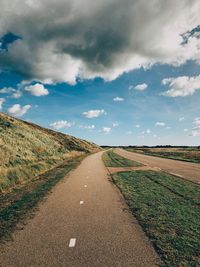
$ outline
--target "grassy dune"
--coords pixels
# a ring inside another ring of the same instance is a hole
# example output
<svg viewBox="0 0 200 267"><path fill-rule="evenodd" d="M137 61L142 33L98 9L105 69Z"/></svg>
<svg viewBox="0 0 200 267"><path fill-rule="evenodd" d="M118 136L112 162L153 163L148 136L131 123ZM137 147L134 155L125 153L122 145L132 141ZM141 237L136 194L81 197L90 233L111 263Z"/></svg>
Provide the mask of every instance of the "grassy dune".
<svg viewBox="0 0 200 267"><path fill-rule="evenodd" d="M0 191L4 192L14 187L25 184L35 178L40 174L60 164L65 160L87 153L98 151L100 148L94 144L78 139L74 137L43 128L37 125L16 119L2 113L0 113L0 163L1 161L0 170Z"/></svg>

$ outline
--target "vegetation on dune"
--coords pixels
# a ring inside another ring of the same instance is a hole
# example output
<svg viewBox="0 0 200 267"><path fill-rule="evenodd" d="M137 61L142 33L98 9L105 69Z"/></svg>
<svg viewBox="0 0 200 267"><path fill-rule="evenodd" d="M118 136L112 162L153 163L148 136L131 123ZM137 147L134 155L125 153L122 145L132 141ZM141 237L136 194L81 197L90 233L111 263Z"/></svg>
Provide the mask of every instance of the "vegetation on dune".
<svg viewBox="0 0 200 267"><path fill-rule="evenodd" d="M126 148L128 151L133 152L144 153L142 154L148 155L166 158L179 160L197 163L200 163L200 151L199 147L178 148L176 148L170 147L172 148Z"/></svg>
<svg viewBox="0 0 200 267"><path fill-rule="evenodd" d="M43 128L37 125L16 119L2 113L0 113L0 163L1 161L0 170L0 191L5 191L16 186L23 184L33 179L40 174L59 164L65 160L79 155L84 153L88 153L98 151L100 147L86 141L78 139L74 137Z"/></svg>
<svg viewBox="0 0 200 267"><path fill-rule="evenodd" d="M152 171L141 171L128 172L124 172L112 175L113 180L119 188L124 196L132 212L136 217L144 230L154 245L162 259L165 267L180 267L185 266L189 267L200 266L200 258L199 254L200 240L200 211L199 207L200 203L200 190L199 186L187 181L165 173Z"/></svg>
<svg viewBox="0 0 200 267"><path fill-rule="evenodd" d="M110 167L137 167L142 166L142 164L125 158L118 155L111 150L104 152L102 158L104 162L105 166Z"/></svg>

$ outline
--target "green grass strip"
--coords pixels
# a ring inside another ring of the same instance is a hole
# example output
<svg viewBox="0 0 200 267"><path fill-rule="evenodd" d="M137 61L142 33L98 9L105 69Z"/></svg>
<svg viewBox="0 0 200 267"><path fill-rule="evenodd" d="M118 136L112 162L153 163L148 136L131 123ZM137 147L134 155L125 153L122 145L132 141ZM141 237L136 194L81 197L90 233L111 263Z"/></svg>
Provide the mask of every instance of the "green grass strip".
<svg viewBox="0 0 200 267"><path fill-rule="evenodd" d="M104 152L102 158L104 162L105 166L110 167L137 167L142 166L142 164L125 158L118 155L111 150Z"/></svg>
<svg viewBox="0 0 200 267"><path fill-rule="evenodd" d="M199 205L200 195L200 190L199 186L189 182L161 172L147 171L137 171L133 172L125 172L112 175L114 181L123 194L131 210L136 217L161 257L164 263L164 266L171 267L180 267L184 266L191 267L195 267L200 266L200 257L199 253L200 243L200 209Z"/></svg>

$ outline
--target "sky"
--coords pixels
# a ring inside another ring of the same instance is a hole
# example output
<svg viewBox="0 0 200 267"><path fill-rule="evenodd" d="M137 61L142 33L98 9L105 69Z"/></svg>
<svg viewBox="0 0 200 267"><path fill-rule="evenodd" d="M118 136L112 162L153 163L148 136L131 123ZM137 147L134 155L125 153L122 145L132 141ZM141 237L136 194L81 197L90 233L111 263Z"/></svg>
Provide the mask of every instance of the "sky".
<svg viewBox="0 0 200 267"><path fill-rule="evenodd" d="M94 142L100 145L200 145L200 2L196 0L154 0L150 1L140 0L103 0L99 1L85 0L13 0L11 5L5 0L0 0L0 111L21 119L30 121L45 127L52 129Z"/></svg>

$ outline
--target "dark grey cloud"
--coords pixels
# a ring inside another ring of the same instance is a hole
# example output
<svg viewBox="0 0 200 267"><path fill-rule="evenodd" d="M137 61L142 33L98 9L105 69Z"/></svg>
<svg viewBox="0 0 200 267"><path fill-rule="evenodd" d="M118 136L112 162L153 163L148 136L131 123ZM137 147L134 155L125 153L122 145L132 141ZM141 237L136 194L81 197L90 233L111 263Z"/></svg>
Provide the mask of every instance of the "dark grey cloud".
<svg viewBox="0 0 200 267"><path fill-rule="evenodd" d="M148 67L156 63L179 65L184 63L188 60L195 60L198 64L200 60L200 40L195 34L187 35L187 42L183 42L184 34L191 31L200 24L200 2L196 0L154 0L150 1L142 0L103 0L99 1L81 0L13 0L11 6L7 0L0 0L0 37L10 32L23 38L16 41L9 46L8 52L0 53L0 69L10 69L22 75L25 80L36 80L49 83L63 82L75 83L77 77L82 79L93 78L98 76L108 80L114 79L123 73L141 67Z"/></svg>

